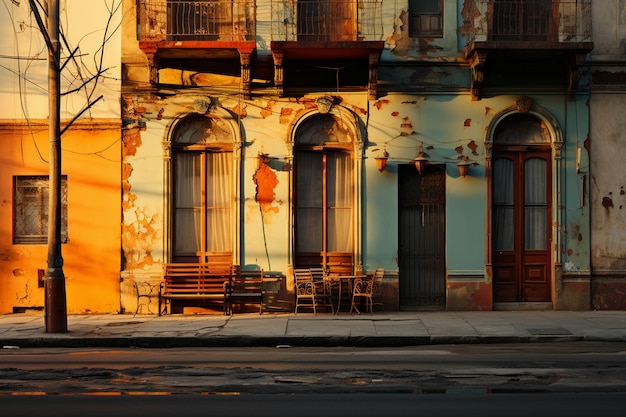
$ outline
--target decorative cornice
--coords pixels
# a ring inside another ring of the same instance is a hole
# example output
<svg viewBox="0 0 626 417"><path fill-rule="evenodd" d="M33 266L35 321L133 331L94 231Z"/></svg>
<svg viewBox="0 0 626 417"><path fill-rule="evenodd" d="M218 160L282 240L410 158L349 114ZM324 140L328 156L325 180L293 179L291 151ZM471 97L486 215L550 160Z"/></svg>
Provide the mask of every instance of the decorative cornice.
<svg viewBox="0 0 626 417"><path fill-rule="evenodd" d="M47 119L0 119L0 132L30 132L47 131L49 120ZM121 127L121 120L118 118L99 118L95 119L77 119L67 131L88 130L119 130ZM61 126L64 127L70 120L61 121Z"/></svg>

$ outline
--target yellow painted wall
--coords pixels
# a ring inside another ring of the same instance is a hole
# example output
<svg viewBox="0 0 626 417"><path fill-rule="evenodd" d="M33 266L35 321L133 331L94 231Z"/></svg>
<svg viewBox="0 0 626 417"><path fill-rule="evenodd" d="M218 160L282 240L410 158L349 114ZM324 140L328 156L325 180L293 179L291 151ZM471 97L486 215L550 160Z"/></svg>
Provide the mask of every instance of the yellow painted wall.
<svg viewBox="0 0 626 417"><path fill-rule="evenodd" d="M67 175L68 185L68 243L62 246L68 313L117 312L120 306L120 203L121 199L120 178L120 165L121 145L119 120L105 120L90 122L79 122L62 137L62 174ZM15 307L44 307L44 289L37 286L37 269L46 269L47 245L14 245L12 225L13 219L13 176L18 175L48 175L48 132L44 121L31 121L31 126L25 126L24 121L0 120L0 220L0 314L11 313Z"/></svg>

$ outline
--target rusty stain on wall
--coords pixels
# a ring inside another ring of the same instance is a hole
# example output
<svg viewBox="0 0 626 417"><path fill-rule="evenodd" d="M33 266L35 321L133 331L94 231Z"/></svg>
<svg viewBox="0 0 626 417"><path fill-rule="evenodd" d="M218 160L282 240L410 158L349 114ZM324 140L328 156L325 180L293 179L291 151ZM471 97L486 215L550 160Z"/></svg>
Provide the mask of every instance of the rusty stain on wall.
<svg viewBox="0 0 626 417"><path fill-rule="evenodd" d="M275 199L275 195L274 191L279 182L276 174L270 167L266 156L262 155L259 158L259 162L258 167L253 176L253 180L256 185L256 192L255 199L259 204L263 214L278 213L278 207L273 207L272 204ZM268 219L266 216L265 218L266 222Z"/></svg>
<svg viewBox="0 0 626 417"><path fill-rule="evenodd" d="M282 124L286 124L290 123L292 114L293 114L293 109L288 107L285 107L281 109L280 116L280 123Z"/></svg>
<svg viewBox="0 0 626 417"><path fill-rule="evenodd" d="M352 106L352 110L358 115L365 115L367 114L367 110L364 108L356 106Z"/></svg>
<svg viewBox="0 0 626 417"><path fill-rule="evenodd" d="M391 102L387 99L381 99L383 100L379 100L374 103L374 107L376 107L379 111L385 105L389 104Z"/></svg>
<svg viewBox="0 0 626 417"><path fill-rule="evenodd" d="M602 204L605 209L608 209L614 207L613 200L609 197L605 196L602 200Z"/></svg>
<svg viewBox="0 0 626 417"><path fill-rule="evenodd" d="M418 45L417 51L422 55L426 55L429 53L437 52L443 50L443 48L442 47L433 45L428 42L430 42L434 40L434 38L424 38L420 37L418 40L419 44Z"/></svg>
<svg viewBox="0 0 626 417"><path fill-rule="evenodd" d="M478 150L478 146L474 140L470 140L470 141L467 145L467 147L471 150L473 155L478 155L477 148Z"/></svg>
<svg viewBox="0 0 626 417"><path fill-rule="evenodd" d="M273 112L273 107L275 103L275 101L273 100L269 100L267 104L263 109L262 107L260 114L263 119L267 119L266 118L271 116Z"/></svg>
<svg viewBox="0 0 626 417"><path fill-rule="evenodd" d="M137 148L139 148L142 144L141 137L140 133L138 129L126 129L128 130L123 130L122 134L123 144L123 148L124 156L132 156L136 155Z"/></svg>
<svg viewBox="0 0 626 417"><path fill-rule="evenodd" d="M230 109L242 119L246 118L247 116L246 105L237 105Z"/></svg>
<svg viewBox="0 0 626 417"><path fill-rule="evenodd" d="M459 34L468 38L472 38L475 34L477 29L475 27L475 20L481 16L480 10L478 8L475 3L475 0L465 0L461 12L463 23L458 29Z"/></svg>

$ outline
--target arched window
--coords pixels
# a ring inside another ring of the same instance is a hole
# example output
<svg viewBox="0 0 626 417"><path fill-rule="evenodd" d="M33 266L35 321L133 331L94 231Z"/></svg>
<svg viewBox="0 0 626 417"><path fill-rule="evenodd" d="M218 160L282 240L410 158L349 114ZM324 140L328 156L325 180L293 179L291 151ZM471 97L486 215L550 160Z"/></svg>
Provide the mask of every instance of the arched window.
<svg viewBox="0 0 626 417"><path fill-rule="evenodd" d="M297 130L295 148L295 180L294 184L295 204L295 263L297 267L321 266L344 272L351 272L354 261L354 237L353 230L354 196L353 159L352 155L353 139L341 120L330 114L314 116L305 121Z"/></svg>
<svg viewBox="0 0 626 417"><path fill-rule="evenodd" d="M234 202L232 182L233 170L233 134L229 127L223 120L202 115L192 115L182 120L174 130L172 138L172 183L173 187L172 210L172 257L175 262L198 262L231 260L233 244L233 206Z"/></svg>

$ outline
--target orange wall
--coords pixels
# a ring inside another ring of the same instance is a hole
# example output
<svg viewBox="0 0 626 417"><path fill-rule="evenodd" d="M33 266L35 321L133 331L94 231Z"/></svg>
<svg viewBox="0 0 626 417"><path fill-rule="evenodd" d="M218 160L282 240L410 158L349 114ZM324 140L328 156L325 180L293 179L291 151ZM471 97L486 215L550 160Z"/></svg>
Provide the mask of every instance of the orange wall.
<svg viewBox="0 0 626 417"><path fill-rule="evenodd" d="M119 121L102 120L94 122L82 122L77 124L62 137L62 173L68 177L68 230L69 242L62 246L68 313L118 312L120 304L119 286L120 268L120 203L121 199L120 182L120 153L121 146ZM14 307L44 307L44 289L37 286L37 269L46 269L47 245L13 245L12 240L13 196L13 175L48 175L49 148L47 126L33 121L30 127L24 126L22 122L0 121L0 221L0 314L13 312Z"/></svg>

